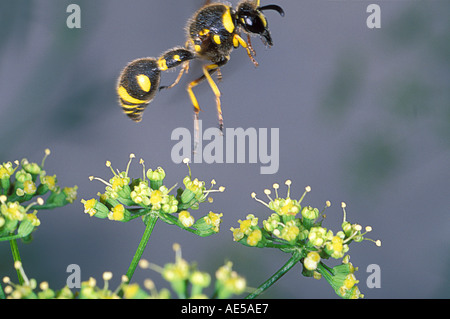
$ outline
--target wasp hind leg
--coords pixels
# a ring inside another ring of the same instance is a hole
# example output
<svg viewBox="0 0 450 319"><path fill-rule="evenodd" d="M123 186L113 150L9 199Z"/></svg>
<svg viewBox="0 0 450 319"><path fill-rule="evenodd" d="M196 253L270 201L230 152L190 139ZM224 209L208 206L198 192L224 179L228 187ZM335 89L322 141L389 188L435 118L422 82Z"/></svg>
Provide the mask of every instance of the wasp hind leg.
<svg viewBox="0 0 450 319"><path fill-rule="evenodd" d="M181 78L185 72L187 75L189 68L189 61L185 61L187 62L184 62L182 68L179 73L176 79L171 85L167 86L161 86L160 85L159 90L167 89L170 89L177 85L181 79Z"/></svg>
<svg viewBox="0 0 450 319"><path fill-rule="evenodd" d="M189 64L190 60L194 59L195 57L194 53L184 48L178 48L178 47L169 50L162 54L157 61L158 66L160 71L165 71L169 69L174 68L182 64L183 66L176 79L175 82L168 86L163 86L159 87L159 90L172 88L178 84L183 74L189 70Z"/></svg>

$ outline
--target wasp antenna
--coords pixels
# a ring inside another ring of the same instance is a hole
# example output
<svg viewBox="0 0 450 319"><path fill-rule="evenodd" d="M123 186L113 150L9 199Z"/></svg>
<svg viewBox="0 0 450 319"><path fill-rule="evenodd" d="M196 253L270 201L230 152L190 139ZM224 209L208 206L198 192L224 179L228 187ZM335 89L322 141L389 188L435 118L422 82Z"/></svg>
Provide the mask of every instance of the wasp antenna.
<svg viewBox="0 0 450 319"><path fill-rule="evenodd" d="M272 10L277 11L283 18L285 14L285 13L283 9L280 6L273 4L270 5L266 5L258 8L262 11L267 10Z"/></svg>

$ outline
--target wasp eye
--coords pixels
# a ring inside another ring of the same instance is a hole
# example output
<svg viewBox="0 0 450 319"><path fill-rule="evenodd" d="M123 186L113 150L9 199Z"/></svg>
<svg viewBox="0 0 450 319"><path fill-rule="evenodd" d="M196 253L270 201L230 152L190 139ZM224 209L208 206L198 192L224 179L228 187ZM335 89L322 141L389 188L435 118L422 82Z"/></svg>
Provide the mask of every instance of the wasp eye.
<svg viewBox="0 0 450 319"><path fill-rule="evenodd" d="M246 31L257 34L260 34L264 32L265 28L264 24L260 17L257 15L245 15L241 17L243 24L243 25Z"/></svg>

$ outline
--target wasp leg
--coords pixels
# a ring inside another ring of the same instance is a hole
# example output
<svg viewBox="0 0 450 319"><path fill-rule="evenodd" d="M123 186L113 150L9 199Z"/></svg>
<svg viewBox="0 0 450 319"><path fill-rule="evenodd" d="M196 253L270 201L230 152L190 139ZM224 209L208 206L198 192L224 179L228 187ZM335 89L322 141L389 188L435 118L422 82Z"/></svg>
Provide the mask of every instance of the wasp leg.
<svg viewBox="0 0 450 319"><path fill-rule="evenodd" d="M196 152L199 141L199 113L201 109L200 109L197 98L193 92L192 88L196 86L200 83L205 79L204 75L189 83L187 87L187 91L191 100L191 102L194 108L194 153Z"/></svg>
<svg viewBox="0 0 450 319"><path fill-rule="evenodd" d="M247 36L247 43L248 47L250 50L252 54L252 56L256 56L256 53L252 46L251 39L251 37L249 33Z"/></svg>
<svg viewBox="0 0 450 319"><path fill-rule="evenodd" d="M211 76L215 72L219 71L219 67L223 66L224 64L228 62L228 59L224 59L224 60L217 63L203 66L203 75L197 79L189 83L187 90L194 108L194 134L195 138L194 147L194 152L196 149L198 144L199 138L199 113L201 110L197 99L192 89L206 79L208 82L216 97L216 104L219 123L219 128L222 133L223 129L223 119L220 99L221 93Z"/></svg>
<svg viewBox="0 0 450 319"><path fill-rule="evenodd" d="M176 79L171 85L167 86L161 86L160 85L159 90L166 89L170 89L177 85L179 82L181 78L185 72L188 73L189 67L189 61L185 61L182 67L182 68L179 73Z"/></svg>
<svg viewBox="0 0 450 319"><path fill-rule="evenodd" d="M223 78L220 68L218 68L217 71L217 78L218 82L221 82Z"/></svg>
<svg viewBox="0 0 450 319"><path fill-rule="evenodd" d="M195 58L194 53L184 48L177 47L169 50L164 53L159 57L157 61L158 67L160 71L165 71L169 69L174 68L182 64L184 64L177 78L174 83L169 86L163 86L159 87L159 90L173 87L178 84L183 74L188 70L189 66L189 61Z"/></svg>
<svg viewBox="0 0 450 319"><path fill-rule="evenodd" d="M219 127L222 132L223 128L223 118L222 114L220 98L221 94L219 89L212 78L211 75L216 72L219 71L219 67L223 66L229 60L226 59L217 63L203 66L203 75L197 79L189 83L187 90L191 100L192 104L194 107L194 111L196 115L196 118L198 118L199 111L201 111L198 101L192 89L206 79L208 82L216 98L216 104L219 122Z"/></svg>
<svg viewBox="0 0 450 319"><path fill-rule="evenodd" d="M233 40L233 44L236 48L240 45L244 48L246 49L248 55L252 62L255 66L256 67L259 65L257 61L255 59L252 54L252 52L254 52L251 46L249 48L249 46L241 36L237 34L234 34Z"/></svg>
<svg viewBox="0 0 450 319"><path fill-rule="evenodd" d="M216 98L216 102L217 112L219 124L219 128L222 133L223 130L223 118L220 98L221 94L219 89L214 81L211 76L212 73L219 70L219 66L216 64L210 64L212 65L207 65L203 67L203 71L206 78Z"/></svg>

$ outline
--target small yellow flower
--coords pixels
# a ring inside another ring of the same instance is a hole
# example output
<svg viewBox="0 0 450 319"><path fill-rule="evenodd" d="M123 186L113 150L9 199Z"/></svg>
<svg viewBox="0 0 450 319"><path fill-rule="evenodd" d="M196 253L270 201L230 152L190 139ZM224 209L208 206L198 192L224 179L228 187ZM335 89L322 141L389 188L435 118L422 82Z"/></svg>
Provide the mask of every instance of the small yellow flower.
<svg viewBox="0 0 450 319"><path fill-rule="evenodd" d="M205 272L203 272L196 270L198 271L194 271L190 276L190 282L194 285L196 285L201 287L205 287L209 286L210 282L211 282L211 278L209 274Z"/></svg>
<svg viewBox="0 0 450 319"><path fill-rule="evenodd" d="M240 229L242 233L246 234L251 232L251 220L247 219L243 221L239 220L238 222L240 223Z"/></svg>
<svg viewBox="0 0 450 319"><path fill-rule="evenodd" d="M288 198L286 200L282 200L283 204L280 208L279 212L281 216L282 215L295 215L300 212L299 205L296 203L297 202Z"/></svg>
<svg viewBox="0 0 450 319"><path fill-rule="evenodd" d="M308 253L303 262L305 268L309 270L314 270L316 269L318 264L320 261L320 255L315 251L313 251Z"/></svg>
<svg viewBox="0 0 450 319"><path fill-rule="evenodd" d="M343 287L347 288L345 289L350 289L356 284L359 282L356 278L354 274L348 274L345 279L343 283Z"/></svg>
<svg viewBox="0 0 450 319"><path fill-rule="evenodd" d="M77 193L78 187L76 186L72 187L65 187L63 188L63 192L66 196L66 198L67 202L72 203L76 200L77 196Z"/></svg>
<svg viewBox="0 0 450 319"><path fill-rule="evenodd" d="M237 272L232 270L232 262L228 261L228 262L217 270L215 275L218 281L224 286L225 290L225 297L230 292L234 294L241 294L245 290L246 286L246 279L238 275Z"/></svg>
<svg viewBox="0 0 450 319"><path fill-rule="evenodd" d="M242 239L245 235L241 230L240 228L235 228L231 227L230 229L233 233L233 239L234 241L238 241Z"/></svg>
<svg viewBox="0 0 450 319"><path fill-rule="evenodd" d="M129 183L129 178L123 178L120 176L114 176L110 181L112 186L111 186L113 190L117 191L121 188L122 188Z"/></svg>
<svg viewBox="0 0 450 319"><path fill-rule="evenodd" d="M83 201L85 200L81 201L84 203L84 212L90 215L91 217L95 215L97 211L96 210L95 208L94 208L97 201L95 200L97 199L89 199L91 200Z"/></svg>
<svg viewBox="0 0 450 319"><path fill-rule="evenodd" d="M6 162L8 163L3 163L3 165L0 165L0 179L8 178L13 174L15 170L13 167L11 162Z"/></svg>
<svg viewBox="0 0 450 319"><path fill-rule="evenodd" d="M185 210L180 212L178 218L185 228L186 227L190 227L194 224L195 220L188 211Z"/></svg>
<svg viewBox="0 0 450 319"><path fill-rule="evenodd" d="M334 236L331 241L333 250L341 252L343 248L343 242L342 238L338 237L339 236Z"/></svg>
<svg viewBox="0 0 450 319"><path fill-rule="evenodd" d="M132 299L136 296L139 291L139 284L135 283L133 284L131 284L123 286L124 298L127 299Z"/></svg>
<svg viewBox="0 0 450 319"><path fill-rule="evenodd" d="M151 189L150 188L147 183L147 182L142 181L137 185L136 185L130 195L131 198L134 202L138 204L142 204L146 206L150 204Z"/></svg>
<svg viewBox="0 0 450 319"><path fill-rule="evenodd" d="M260 229L254 229L250 234L247 239L247 244L251 246L255 246L259 243L262 238L262 233Z"/></svg>
<svg viewBox="0 0 450 319"><path fill-rule="evenodd" d="M9 203L2 204L1 207L1 212L4 217L6 217L6 219L22 221L26 215L25 208L22 206L17 202L7 202Z"/></svg>
<svg viewBox="0 0 450 319"><path fill-rule="evenodd" d="M222 223L221 217L223 216L222 212L221 214L217 214L210 211L208 215L204 217L205 220L208 225L211 225L216 233L219 232L219 228L221 221Z"/></svg>
<svg viewBox="0 0 450 319"><path fill-rule="evenodd" d="M150 202L152 205L156 205L162 202L163 198L163 193L159 190L153 190L150 197Z"/></svg>
<svg viewBox="0 0 450 319"><path fill-rule="evenodd" d="M246 220L242 221L243 220L238 220L238 221L240 224L240 229L243 234L248 235L252 232L254 226L257 226L258 222L258 218L257 218L252 214L250 214L246 216Z"/></svg>
<svg viewBox="0 0 450 319"><path fill-rule="evenodd" d="M189 278L190 273L190 269L189 265L187 261L181 258L180 258L173 264L166 264L163 270L162 274L163 278L170 282L181 280L185 280Z"/></svg>
<svg viewBox="0 0 450 319"><path fill-rule="evenodd" d="M41 183L47 186L50 191L55 191L56 189L56 184L57 180L56 179L56 175L51 176L47 175L43 175L45 176L41 176Z"/></svg>
<svg viewBox="0 0 450 319"><path fill-rule="evenodd" d="M36 211L33 213L27 214L27 218L33 226L37 227L38 226L41 224L39 219L37 218L36 213L38 211Z"/></svg>
<svg viewBox="0 0 450 319"><path fill-rule="evenodd" d="M37 189L35 183L32 181L25 181L24 183L23 190L25 194L32 195L35 193Z"/></svg>
<svg viewBox="0 0 450 319"><path fill-rule="evenodd" d="M280 237L283 239L287 241L293 241L296 239L300 232L299 228L296 226L294 221L291 221L286 224L286 226L281 230Z"/></svg>
<svg viewBox="0 0 450 319"><path fill-rule="evenodd" d="M115 206L108 215L108 218L111 220L120 221L124 220L125 211L125 207L121 204L119 204Z"/></svg>

